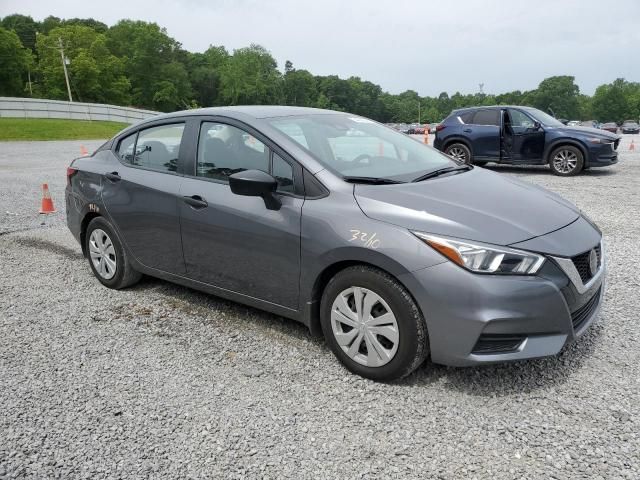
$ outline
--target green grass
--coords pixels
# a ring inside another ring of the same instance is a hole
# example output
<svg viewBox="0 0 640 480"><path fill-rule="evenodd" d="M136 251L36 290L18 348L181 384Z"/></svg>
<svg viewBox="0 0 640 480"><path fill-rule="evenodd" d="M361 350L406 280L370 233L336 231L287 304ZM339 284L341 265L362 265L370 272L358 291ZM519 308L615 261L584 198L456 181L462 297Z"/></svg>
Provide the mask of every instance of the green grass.
<svg viewBox="0 0 640 480"><path fill-rule="evenodd" d="M11 118L0 118L0 141L24 140L28 141L49 140L101 139L108 139L128 125L124 123L101 121L69 120L63 119L33 119Z"/></svg>

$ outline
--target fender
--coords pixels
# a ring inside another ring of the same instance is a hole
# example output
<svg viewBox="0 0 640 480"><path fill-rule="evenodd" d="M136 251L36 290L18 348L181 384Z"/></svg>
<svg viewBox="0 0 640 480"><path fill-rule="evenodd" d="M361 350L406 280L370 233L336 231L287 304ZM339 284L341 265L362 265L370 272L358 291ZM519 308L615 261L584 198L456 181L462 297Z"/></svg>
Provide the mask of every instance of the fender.
<svg viewBox="0 0 640 480"><path fill-rule="evenodd" d="M320 303L325 286L335 274L344 269L354 265L368 265L381 270L393 276L400 282L401 275L409 273L409 270L399 263L380 252L376 252L366 248L359 247L343 247L329 253L321 258L317 265L326 265L323 269L312 272L302 272L300 283L300 292L301 304L299 321L307 326L313 336L322 336L322 331L320 323ZM414 295L409 288L405 285L409 292Z"/></svg>
<svg viewBox="0 0 640 480"><path fill-rule="evenodd" d="M543 163L548 164L550 159L549 160L549 156L552 150L561 145L569 145L573 146L577 148L581 151L584 160L584 164L587 165L588 161L588 155L587 146L582 142L576 139L566 137L562 137L553 141L546 145L543 154Z"/></svg>
<svg viewBox="0 0 640 480"><path fill-rule="evenodd" d="M345 268L355 265L367 265L377 268L394 277L398 282L402 283L400 279L413 270L402 264L380 251L362 247L346 246L328 252L317 259L310 267L302 269L300 281L300 293L301 303L299 320L307 326L313 335L321 335L320 318L319 308L322 294L326 285L334 275ZM434 260L425 264L427 268L436 264L445 262L444 258L434 256ZM409 285L403 285L414 298L416 294Z"/></svg>
<svg viewBox="0 0 640 480"><path fill-rule="evenodd" d="M469 149L473 158L474 154L474 151L471 142L466 138L462 136L458 135L454 135L451 137L447 138L447 140L443 145L443 152L445 151L447 147L453 143L461 143L468 147Z"/></svg>

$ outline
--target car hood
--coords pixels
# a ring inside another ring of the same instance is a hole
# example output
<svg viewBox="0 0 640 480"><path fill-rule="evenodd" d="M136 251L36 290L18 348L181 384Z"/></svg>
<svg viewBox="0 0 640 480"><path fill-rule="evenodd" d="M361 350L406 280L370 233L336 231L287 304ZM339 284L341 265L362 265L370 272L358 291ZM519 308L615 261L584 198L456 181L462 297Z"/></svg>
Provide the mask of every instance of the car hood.
<svg viewBox="0 0 640 480"><path fill-rule="evenodd" d="M542 188L481 168L475 168L468 172L427 180L422 182L393 185L355 185L354 196L364 214L371 218L413 230L500 245L509 245L552 232L573 222L581 215L577 208L559 196Z"/></svg>
<svg viewBox="0 0 640 480"><path fill-rule="evenodd" d="M576 134L585 136L609 139L613 141L620 137L616 134L612 133L605 130L587 127L573 126L574 127L566 126L561 127L553 127L554 130L565 134L576 135Z"/></svg>

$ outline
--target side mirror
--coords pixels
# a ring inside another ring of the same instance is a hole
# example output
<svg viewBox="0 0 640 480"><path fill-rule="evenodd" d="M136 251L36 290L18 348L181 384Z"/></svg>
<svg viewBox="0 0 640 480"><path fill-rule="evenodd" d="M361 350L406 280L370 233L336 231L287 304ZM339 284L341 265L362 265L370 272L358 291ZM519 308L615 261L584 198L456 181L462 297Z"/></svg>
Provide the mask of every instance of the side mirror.
<svg viewBox="0 0 640 480"><path fill-rule="evenodd" d="M258 196L263 198L266 208L272 210L278 210L281 206L281 201L274 194L277 188L277 182L275 178L267 173L260 170L246 170L241 172L238 172L229 176L229 183L232 193L245 196Z"/></svg>
<svg viewBox="0 0 640 480"><path fill-rule="evenodd" d="M536 130L540 130L541 128L541 123L538 121L534 121L533 128Z"/></svg>

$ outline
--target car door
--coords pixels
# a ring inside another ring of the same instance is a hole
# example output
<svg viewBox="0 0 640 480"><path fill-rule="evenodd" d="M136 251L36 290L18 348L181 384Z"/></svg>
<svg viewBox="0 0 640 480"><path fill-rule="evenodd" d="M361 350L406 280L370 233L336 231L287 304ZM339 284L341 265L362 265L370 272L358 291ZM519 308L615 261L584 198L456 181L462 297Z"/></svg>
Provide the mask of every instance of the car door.
<svg viewBox="0 0 640 480"><path fill-rule="evenodd" d="M102 182L102 201L115 226L134 257L145 266L172 273L183 274L185 270L182 254L178 206L181 176L178 172L181 152L182 139L185 128L185 122L173 122L147 127L116 141L114 153L119 160L110 171L105 172Z"/></svg>
<svg viewBox="0 0 640 480"><path fill-rule="evenodd" d="M541 126L536 128L536 123L531 117L521 110L510 108L507 111L510 124L509 131L504 133L511 135L511 139L510 146L511 150L509 154L513 163L530 163L533 161L542 161L543 154L545 143L545 131Z"/></svg>
<svg viewBox="0 0 640 480"><path fill-rule="evenodd" d="M202 122L198 129L197 149L194 153L194 169L185 178L180 191L182 199L180 205L181 233L187 276L195 280L234 292L293 309L299 309L300 245L301 211L304 200L301 189L301 167L273 145L267 144L268 140L253 130L227 119ZM234 173L249 169L264 170L277 178L279 186L277 194L283 203L278 210L267 210L263 198L236 195L231 192L227 178Z"/></svg>
<svg viewBox="0 0 640 480"><path fill-rule="evenodd" d="M497 161L500 157L500 110L496 109L480 109L475 112L472 119L471 124L464 125L462 129L463 133L471 141L474 160L490 160Z"/></svg>

